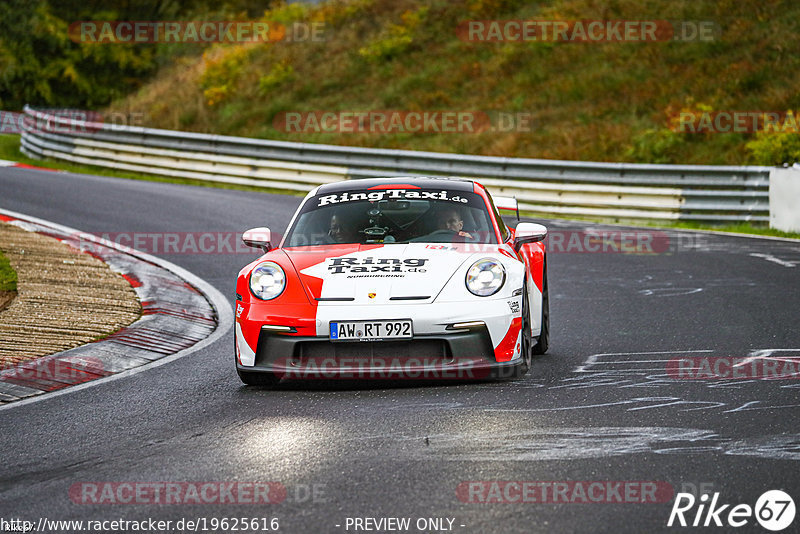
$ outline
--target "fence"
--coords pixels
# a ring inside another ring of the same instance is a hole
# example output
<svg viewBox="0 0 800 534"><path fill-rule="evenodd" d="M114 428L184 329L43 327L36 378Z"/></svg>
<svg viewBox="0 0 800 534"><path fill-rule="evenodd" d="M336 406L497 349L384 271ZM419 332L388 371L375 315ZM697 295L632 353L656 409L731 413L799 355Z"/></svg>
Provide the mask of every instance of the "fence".
<svg viewBox="0 0 800 534"><path fill-rule="evenodd" d="M516 197L522 210L543 214L630 219L684 220L712 222L769 221L769 167L743 166L669 165L586 162L494 157L286 142L114 125L35 110L26 106L21 148L28 157L49 158L116 169L173 177L304 191L322 183L376 176L463 176L477 179L493 193Z"/></svg>

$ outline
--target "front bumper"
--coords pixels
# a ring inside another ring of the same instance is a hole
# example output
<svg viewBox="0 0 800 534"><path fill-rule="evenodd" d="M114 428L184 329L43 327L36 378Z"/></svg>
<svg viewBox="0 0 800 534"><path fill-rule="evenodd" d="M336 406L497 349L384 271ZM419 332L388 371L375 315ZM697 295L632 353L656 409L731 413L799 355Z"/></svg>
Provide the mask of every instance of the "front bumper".
<svg viewBox="0 0 800 534"><path fill-rule="evenodd" d="M320 379L444 380L448 379L475 380L490 378L509 378L515 376L523 362L521 357L503 362L496 360L488 330L485 326L437 334L417 335L412 340L365 342L332 342L326 337L288 335L262 330L259 337L253 366L243 366L236 362L239 371L270 373L285 380Z"/></svg>
<svg viewBox="0 0 800 534"><path fill-rule="evenodd" d="M485 357L490 363L505 362L518 359L520 350L521 312L521 295L503 298L467 301L454 303L353 305L279 306L265 302L237 303L237 317L235 328L238 343L237 360L247 370L258 365L275 364L271 357L263 356L265 349L259 349L263 345L266 325L291 330L283 337L294 338L283 343L322 342L329 344L330 321L342 321L412 319L414 340L442 339L448 346L450 354L465 358ZM459 339L465 330L452 330L453 325L472 322L478 320L484 323L481 343L466 343ZM269 347L266 354L277 354L285 360L296 356L294 349L289 350L278 340L275 347ZM257 352L263 355L256 359Z"/></svg>

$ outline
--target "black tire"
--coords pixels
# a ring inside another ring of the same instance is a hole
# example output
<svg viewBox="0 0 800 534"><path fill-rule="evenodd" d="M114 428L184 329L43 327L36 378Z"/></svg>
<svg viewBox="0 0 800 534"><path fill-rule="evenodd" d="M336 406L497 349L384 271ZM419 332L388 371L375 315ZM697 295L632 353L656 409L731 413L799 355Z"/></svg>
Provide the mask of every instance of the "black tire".
<svg viewBox="0 0 800 534"><path fill-rule="evenodd" d="M514 371L514 378L522 378L530 369L532 361L532 337L530 333L530 310L527 295L527 280L523 287L522 304L522 346L521 350L522 364Z"/></svg>
<svg viewBox="0 0 800 534"><path fill-rule="evenodd" d="M244 371L237 369L237 373L242 382L247 385L256 386L272 386L276 385L280 382L280 378L275 375L275 374L267 372L256 372Z"/></svg>
<svg viewBox="0 0 800 534"><path fill-rule="evenodd" d="M547 265L545 260L543 267L543 279L542 302L542 327L536 343L532 348L533 355L541 355L545 354L549 347L549 293L547 275Z"/></svg>

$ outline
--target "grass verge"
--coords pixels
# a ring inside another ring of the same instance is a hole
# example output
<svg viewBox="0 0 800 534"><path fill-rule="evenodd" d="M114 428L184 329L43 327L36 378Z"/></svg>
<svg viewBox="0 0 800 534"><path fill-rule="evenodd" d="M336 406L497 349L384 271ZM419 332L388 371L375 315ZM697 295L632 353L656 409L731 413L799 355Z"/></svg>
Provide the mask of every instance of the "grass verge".
<svg viewBox="0 0 800 534"><path fill-rule="evenodd" d="M743 223L725 224L718 225L686 221L672 221L606 218L598 217L580 217L576 216L562 217L552 214L544 214L536 212L528 212L523 210L520 214L521 217L536 219L552 219L623 226L656 228L665 229L709 231L737 234L745 234L794 239L800 240L800 232L787 232L771 228L764 224Z"/></svg>
<svg viewBox="0 0 800 534"><path fill-rule="evenodd" d="M755 225L747 223L740 223L718 226L687 222L680 222L669 226L676 229L699 230L711 230L729 233L738 233L795 239L800 239L800 233L796 232L786 232L765 226Z"/></svg>
<svg viewBox="0 0 800 534"><path fill-rule="evenodd" d="M15 271L11 266L9 261L4 254L0 250L0 292L12 292L17 290L17 275Z"/></svg>

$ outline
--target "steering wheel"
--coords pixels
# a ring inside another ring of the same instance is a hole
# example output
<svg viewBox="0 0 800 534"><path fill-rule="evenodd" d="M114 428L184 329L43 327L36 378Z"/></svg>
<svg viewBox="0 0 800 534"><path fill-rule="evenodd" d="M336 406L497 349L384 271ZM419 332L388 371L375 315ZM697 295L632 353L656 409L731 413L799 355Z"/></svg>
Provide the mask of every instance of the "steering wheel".
<svg viewBox="0 0 800 534"><path fill-rule="evenodd" d="M430 233L423 237L431 237L439 235L457 235L459 234L448 229L438 229Z"/></svg>

